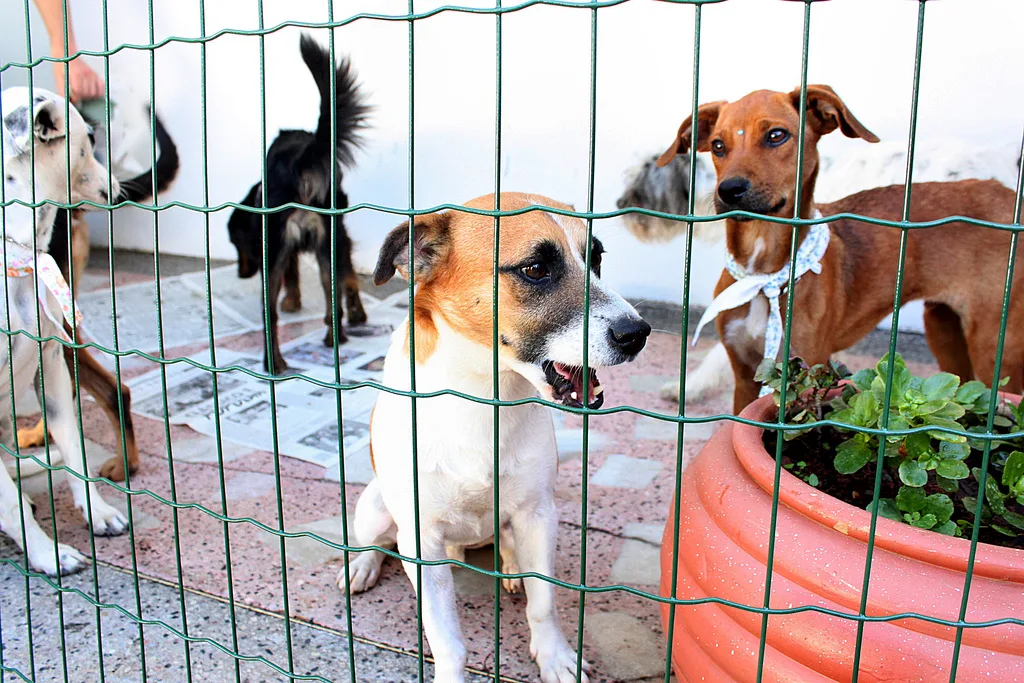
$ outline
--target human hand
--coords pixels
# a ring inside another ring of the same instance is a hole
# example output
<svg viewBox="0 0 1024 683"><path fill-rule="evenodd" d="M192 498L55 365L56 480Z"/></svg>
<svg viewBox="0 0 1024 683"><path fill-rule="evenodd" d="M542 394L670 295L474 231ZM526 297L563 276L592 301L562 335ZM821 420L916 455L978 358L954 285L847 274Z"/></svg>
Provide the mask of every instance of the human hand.
<svg viewBox="0 0 1024 683"><path fill-rule="evenodd" d="M72 103L78 103L84 100L96 99L104 95L104 83L102 79L87 63L79 57L66 64L60 62L54 63L54 71L58 94L64 96L65 78L64 70L66 65L69 70L68 75L68 82L70 89L70 99Z"/></svg>

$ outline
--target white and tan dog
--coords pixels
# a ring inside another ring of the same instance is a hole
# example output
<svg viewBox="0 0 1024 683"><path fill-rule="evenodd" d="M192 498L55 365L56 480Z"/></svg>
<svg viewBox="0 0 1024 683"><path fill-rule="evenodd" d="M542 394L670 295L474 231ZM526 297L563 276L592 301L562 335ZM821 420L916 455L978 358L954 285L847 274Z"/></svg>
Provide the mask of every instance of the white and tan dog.
<svg viewBox="0 0 1024 683"><path fill-rule="evenodd" d="M553 498L558 458L553 423L548 407L534 403L500 408L498 473L493 471L493 406L446 395L417 401L420 549L423 560L461 558L463 549L491 542L498 515L503 573L527 572L553 577L558 520ZM584 222L540 210L501 219L498 264L499 398L512 401L540 396L571 407L600 407L604 393L592 368L586 388L582 379L585 261L589 251L592 266L589 326L589 366L609 366L632 360L643 348L651 328L625 300L605 287L600 278L602 246L596 238L588 244ZM493 218L454 210L415 218L415 346L416 390L422 393L450 389L485 398L492 398L492 351ZM417 556L412 459L413 434L409 398L381 392L371 419L371 449L376 475L360 497L355 512L355 540L358 545L397 546L402 556ZM451 566L423 566L422 595L424 628L435 659L435 681L463 681L466 654L458 618ZM553 584L537 578L526 578L527 616L531 632L530 649L545 683L576 681L576 653L564 637L556 610ZM398 271L408 277L409 231L407 222L390 233L383 244L375 273L375 282L382 285ZM408 320L396 330L384 366L383 384L402 391L410 388ZM352 592L366 591L377 582L384 554L369 550L354 557L349 568ZM542 205L571 210L568 206L540 196L502 193L502 211ZM465 204L474 209L494 209L494 198L491 194ZM499 485L500 510L493 510L494 483ZM405 562L405 570L415 584L415 564ZM507 579L506 589L517 590L520 582ZM339 576L339 587L346 589L345 570Z"/></svg>
<svg viewBox="0 0 1024 683"><path fill-rule="evenodd" d="M27 203L81 201L108 202L107 171L93 156L92 132L74 106L65 117L65 100L49 91L17 87L4 90L0 96L2 101L4 201L19 200ZM22 274L44 270L56 207L47 203L35 208L14 204L4 208L4 242L0 244L0 262L6 253L6 275L0 305L0 324L14 332L21 330L44 337L62 337L63 329L56 323L62 319L61 303L35 276L12 276L12 264L19 259L29 265L20 267ZM74 389L60 343L52 339L42 343L42 367L40 372L38 343L21 334L10 334L10 341L0 340L0 439L9 447L13 446L10 398L13 379L15 396L40 384L32 380L41 376L45 389L45 402L49 431L66 464L76 473L89 476L80 443L75 412ZM30 500L21 496L5 467L0 467L0 528L26 552L32 568L50 575L73 573L86 565L86 558L74 548L54 543L33 518ZM125 517L103 500L95 485L70 474L68 480L75 502L96 535L117 535L128 529ZM32 255L33 237L39 253ZM113 193L120 191L114 180Z"/></svg>

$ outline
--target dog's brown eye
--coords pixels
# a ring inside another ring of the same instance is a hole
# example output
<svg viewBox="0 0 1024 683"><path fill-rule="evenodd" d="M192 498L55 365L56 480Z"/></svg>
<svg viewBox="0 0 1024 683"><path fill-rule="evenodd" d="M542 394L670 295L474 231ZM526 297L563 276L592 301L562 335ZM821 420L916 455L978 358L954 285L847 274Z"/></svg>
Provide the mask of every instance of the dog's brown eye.
<svg viewBox="0 0 1024 683"><path fill-rule="evenodd" d="M724 142L717 139L711 142L711 147L713 154L720 157L725 155L726 148Z"/></svg>
<svg viewBox="0 0 1024 683"><path fill-rule="evenodd" d="M770 146L778 146L789 140L790 134L783 129L776 128L769 131L766 136L766 143Z"/></svg>
<svg viewBox="0 0 1024 683"><path fill-rule="evenodd" d="M548 267L544 264L540 262L536 262L521 268L521 271L528 279L538 281L548 277L549 273Z"/></svg>

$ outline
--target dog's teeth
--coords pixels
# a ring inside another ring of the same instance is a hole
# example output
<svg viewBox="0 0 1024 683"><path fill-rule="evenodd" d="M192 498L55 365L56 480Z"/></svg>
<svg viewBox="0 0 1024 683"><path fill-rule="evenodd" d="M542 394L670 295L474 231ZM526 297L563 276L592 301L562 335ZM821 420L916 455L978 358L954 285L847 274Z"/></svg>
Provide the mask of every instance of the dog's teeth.
<svg viewBox="0 0 1024 683"><path fill-rule="evenodd" d="M600 386L594 387L592 389L592 393L593 393L595 397L599 395L604 392L604 387L599 385Z"/></svg>
<svg viewBox="0 0 1024 683"><path fill-rule="evenodd" d="M571 399L576 400L578 400L578 397L577 392L573 391L570 395Z"/></svg>

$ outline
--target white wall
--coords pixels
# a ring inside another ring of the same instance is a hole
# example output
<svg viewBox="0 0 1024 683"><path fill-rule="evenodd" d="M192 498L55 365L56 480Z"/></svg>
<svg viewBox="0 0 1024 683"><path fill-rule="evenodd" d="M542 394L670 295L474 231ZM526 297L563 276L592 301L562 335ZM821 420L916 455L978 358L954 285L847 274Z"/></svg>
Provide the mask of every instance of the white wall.
<svg viewBox="0 0 1024 683"><path fill-rule="evenodd" d="M585 207L587 201L591 11L535 6L504 17L502 187L544 194ZM680 120L691 110L693 6L639 0L599 11L595 210L613 210L626 167L668 145ZM494 16L445 13L416 24L416 207L464 201L493 189L495 24ZM969 148L1016 149L1024 116L1019 38L1024 9L1018 0L928 3L918 139L957 139ZM867 126L884 140L902 141L907 137L918 3L887 0L835 0L812 5L809 81L831 84ZM345 175L345 187L352 201L407 206L408 23L361 20L336 31L337 49L350 55L377 111L358 167ZM700 100L735 99L756 88L788 90L799 84L803 3L733 0L703 7ZM226 36L208 43L207 91L210 204L239 200L258 177L262 152L258 38ZM172 43L156 52L156 105L182 152L182 177L161 199L203 204L199 45ZM681 291L683 244L641 245L614 219L594 226L609 250L605 276L626 295L677 301ZM298 55L298 28L288 28L266 37L266 125L268 145L280 127L315 127L317 92ZM182 210L161 213L160 246L165 253L203 254L203 216ZM368 268L383 234L402 219L392 215L360 210L345 221L357 245L357 264ZM198 0L155 3L155 38L199 35ZM149 42L146 3L111 2L110 44ZM209 0L206 4L206 33L228 27L250 29L258 26L255 0ZM265 0L265 26L288 20L324 21L327 13L324 0ZM81 48L102 47L100 0L69 0ZM110 59L112 80L148 92L148 54L126 49ZM142 211L120 212L114 241L121 246L152 249L153 219ZM0 60L23 59L21 3L8 2L0 10ZM721 264L721 245L704 246L694 260L693 301L706 304ZM349 0L335 2L336 17L362 11L402 15L405 0ZM222 212L211 215L211 255L233 258ZM862 141L826 139L821 148L839 156L867 145ZM37 54L45 46L41 24L33 22ZM3 85L14 85L17 73L3 72ZM93 239L106 243L105 220ZM417 12L443 4L417 1ZM52 78L46 65L37 78Z"/></svg>

